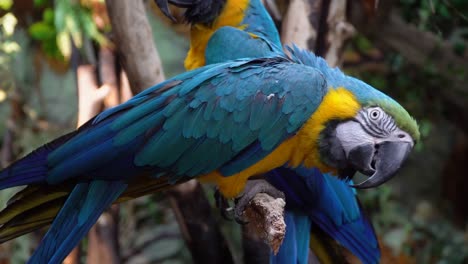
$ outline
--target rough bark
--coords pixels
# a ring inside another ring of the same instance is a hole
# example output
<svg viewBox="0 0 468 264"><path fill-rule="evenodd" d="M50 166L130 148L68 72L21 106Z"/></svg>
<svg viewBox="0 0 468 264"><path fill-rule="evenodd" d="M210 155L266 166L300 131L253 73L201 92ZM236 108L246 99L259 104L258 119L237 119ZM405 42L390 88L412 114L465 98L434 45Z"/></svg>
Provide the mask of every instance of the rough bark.
<svg viewBox="0 0 468 264"><path fill-rule="evenodd" d="M243 256L244 264L266 264L270 263L269 259L271 250L269 245L257 234L251 231L250 223L242 226L242 242Z"/></svg>
<svg viewBox="0 0 468 264"><path fill-rule="evenodd" d="M77 71L78 100L78 116L77 127L83 124L101 111L102 105L103 100L110 90L108 86L99 87L97 83L95 72L95 67L92 65L79 65Z"/></svg>
<svg viewBox="0 0 468 264"><path fill-rule="evenodd" d="M267 194L263 193L258 193L251 201L244 213L245 217L248 221L247 227L266 243L276 255L283 241L286 231L286 226L284 220L284 209L285 203L284 199L278 198L274 198Z"/></svg>
<svg viewBox="0 0 468 264"><path fill-rule="evenodd" d="M119 93L119 87L118 76L116 72L116 57L112 48L108 47L101 47L99 51L99 74L101 77L102 87L107 86L109 90L107 95L103 101L105 108L113 107L123 102Z"/></svg>
<svg viewBox="0 0 468 264"><path fill-rule="evenodd" d="M108 0L106 2L117 48L122 59L122 63L129 81L131 90L135 94L163 80L164 76L160 60L153 41L151 31L142 1ZM208 209L211 207L201 188L197 182L189 182L174 187L170 193L173 207L176 214L183 216L178 218L180 226L186 242L196 263L219 263L218 260L228 263L232 263L233 259L226 242ZM206 247L206 238L210 238L210 247ZM202 212L200 208L206 208Z"/></svg>
<svg viewBox="0 0 468 264"><path fill-rule="evenodd" d="M118 49L121 60L129 79L130 85L133 91L140 91L164 80L164 73L162 67L158 67L161 63L156 47L152 39L151 28L147 19L145 8L143 1L111 0L106 0L107 8L111 23L115 41Z"/></svg>
<svg viewBox="0 0 468 264"><path fill-rule="evenodd" d="M331 0L328 10L328 14L326 14L326 28L328 29L324 34L326 46L323 51L318 53L326 59L330 66L334 67L340 65L342 62L342 57L343 49L348 40L355 34L355 30L353 26L347 21L346 12L346 1ZM324 15L322 13L322 18Z"/></svg>
<svg viewBox="0 0 468 264"><path fill-rule="evenodd" d="M211 210L211 206L206 200L202 186L193 180L180 185L176 188L171 188L168 192L172 206L175 212L176 218L179 224L182 235L191 252L194 263L214 264L219 263L234 263L233 259L227 244L219 230L219 226L215 219ZM207 247L213 247L217 250L211 250Z"/></svg>
<svg viewBox="0 0 468 264"><path fill-rule="evenodd" d="M325 58L331 66L336 66L340 64L340 60L344 45L349 38L353 35L355 31L353 26L347 22L346 13L346 1L338 0L292 0L285 17L282 26L282 41L284 45L291 45L292 43L304 49L312 51L316 54Z"/></svg>
<svg viewBox="0 0 468 264"><path fill-rule="evenodd" d="M283 45L289 45L294 44L305 49L311 50L315 50L319 27L320 13L324 0L291 0L282 24L281 37Z"/></svg>

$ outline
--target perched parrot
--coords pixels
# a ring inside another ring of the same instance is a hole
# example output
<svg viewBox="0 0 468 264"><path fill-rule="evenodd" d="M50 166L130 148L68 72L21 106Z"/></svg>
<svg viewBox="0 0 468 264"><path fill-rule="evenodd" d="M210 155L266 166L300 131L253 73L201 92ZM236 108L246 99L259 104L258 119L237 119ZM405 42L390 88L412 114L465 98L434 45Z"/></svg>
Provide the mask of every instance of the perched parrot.
<svg viewBox="0 0 468 264"><path fill-rule="evenodd" d="M242 58L259 58L271 56L283 53L279 35L272 19L259 0L154 0L164 14L170 18L174 19L169 10L168 3L181 7L188 8L183 17L191 24L190 37L190 48L184 63L187 70L191 70L209 64L227 61Z"/></svg>
<svg viewBox="0 0 468 264"><path fill-rule="evenodd" d="M330 243L326 236L330 237L360 258L363 263L379 263L380 255L377 239L370 222L363 211L353 189L346 182L339 180L328 174L322 174L316 169L307 169L301 166L297 169L283 168L266 173L265 178L285 194L287 203L287 208L285 220L287 225L287 234L278 255L271 255L271 263L308 263L309 244L322 263L333 263L343 258L333 247L337 243ZM172 17L168 8L168 3L188 9L184 15L186 21L191 24L191 45L185 64L188 69L196 68L207 63L220 62L238 58L266 56L270 54L280 54L284 56L281 46L279 35L271 18L259 0L246 1L242 0L215 1L209 0L200 1L188 0L169 1L165 0L156 0L157 4L166 16ZM309 229L313 231L312 243L310 243ZM232 19L234 12L242 18Z"/></svg>
<svg viewBox="0 0 468 264"><path fill-rule="evenodd" d="M345 75L337 69L332 69L321 59L308 52L292 48L290 57L278 55L261 58L248 58L208 65L179 75L146 90L125 103L101 113L76 130L37 149L0 172L0 189L28 185L9 201L7 208L0 213L0 241L4 241L47 225L52 224L28 263L60 263L88 231L100 215L110 204L146 194L194 178L215 183L226 199L238 196L251 176L264 174L278 168L312 168L341 177L353 177L351 171L359 171L371 177L357 186L365 188L376 186L390 179L401 166L419 136L416 122L396 101L363 82Z"/></svg>

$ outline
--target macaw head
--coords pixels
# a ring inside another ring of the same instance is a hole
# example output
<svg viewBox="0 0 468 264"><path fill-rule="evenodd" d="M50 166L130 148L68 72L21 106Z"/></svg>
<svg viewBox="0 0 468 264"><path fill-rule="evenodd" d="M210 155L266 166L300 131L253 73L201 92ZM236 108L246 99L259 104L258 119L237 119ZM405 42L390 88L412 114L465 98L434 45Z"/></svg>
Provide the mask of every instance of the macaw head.
<svg viewBox="0 0 468 264"><path fill-rule="evenodd" d="M166 16L175 22L176 20L172 15L169 8L169 4L182 8L186 8L187 9L184 15L187 22L191 24L203 24L208 25L213 23L214 21L222 11L228 0L167 0L155 0L156 4L164 14Z"/></svg>
<svg viewBox="0 0 468 264"><path fill-rule="evenodd" d="M357 188L369 188L377 186L391 179L406 160L411 150L420 137L418 126L416 122L403 107L390 97L360 80L347 76L337 68L330 68L325 60L310 53L294 46L288 48L291 55L291 59L299 63L318 69L323 75L327 83L329 90L316 114L315 127L320 127L317 138L318 151L319 155L312 163L317 163L326 170L335 171L342 178L352 178L356 170L370 177L363 182L353 186Z"/></svg>
<svg viewBox="0 0 468 264"><path fill-rule="evenodd" d="M199 26L212 29L213 32L222 27L228 26L237 28L249 33L254 37L262 37L278 47L282 47L277 29L271 17L263 5L260 0L155 0L156 4L167 17L174 21L177 21L172 15L169 8L169 4L182 8L186 8L184 15L184 19L193 26L200 28ZM201 34L199 31L197 34Z"/></svg>
<svg viewBox="0 0 468 264"><path fill-rule="evenodd" d="M419 139L419 131L416 123L402 107L394 101L386 100L370 102L361 106L353 117L340 120L334 120L327 123L326 127L322 132L322 138L319 149L325 163L329 166L336 168L341 177L348 177L354 175L358 171L370 177L363 182L353 186L357 188L369 188L377 186L387 181L393 177L403 164L414 145Z"/></svg>

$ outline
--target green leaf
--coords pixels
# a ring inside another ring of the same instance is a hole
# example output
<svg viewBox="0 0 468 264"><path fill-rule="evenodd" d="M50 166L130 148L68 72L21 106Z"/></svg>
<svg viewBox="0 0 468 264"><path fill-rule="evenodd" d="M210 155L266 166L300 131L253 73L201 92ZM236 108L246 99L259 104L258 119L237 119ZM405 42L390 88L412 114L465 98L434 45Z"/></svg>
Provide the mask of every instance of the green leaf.
<svg viewBox="0 0 468 264"><path fill-rule="evenodd" d="M50 25L54 25L54 12L52 8L46 8L43 13L43 21L48 24Z"/></svg>
<svg viewBox="0 0 468 264"><path fill-rule="evenodd" d="M37 22L33 24L29 27L29 33L33 39L44 41L45 40L55 39L56 35L55 28L52 26L42 21L41 22Z"/></svg>
<svg viewBox="0 0 468 264"><path fill-rule="evenodd" d="M37 7L41 7L46 5L49 1L47 0L34 0L34 6Z"/></svg>
<svg viewBox="0 0 468 264"><path fill-rule="evenodd" d="M106 39L98 30L95 23L94 22L91 15L87 10L83 9L83 11L79 13L78 14L84 34L89 37L93 39L100 44L103 45L106 43Z"/></svg>
<svg viewBox="0 0 468 264"><path fill-rule="evenodd" d="M54 39L43 41L42 46L43 51L49 56L55 59L64 60L64 58L59 49L57 45L56 39L54 37Z"/></svg>
<svg viewBox="0 0 468 264"><path fill-rule="evenodd" d="M13 4L13 1L11 0L0 0L0 9L5 10L9 10Z"/></svg>
<svg viewBox="0 0 468 264"><path fill-rule="evenodd" d="M59 32L64 31L66 27L65 19L67 15L68 14L72 11L71 8L69 1L56 1L55 10L54 22L56 30Z"/></svg>
<svg viewBox="0 0 468 264"><path fill-rule="evenodd" d="M57 45L59 49L63 56L67 59L71 56L71 41L70 36L67 32L63 31L57 34L57 36L56 41L57 39Z"/></svg>
<svg viewBox="0 0 468 264"><path fill-rule="evenodd" d="M76 19L76 14L72 12L72 13L66 15L65 19L66 27L66 31L70 34L72 39L73 39L75 45L79 48L82 46L83 41L82 36L82 32L80 28L80 23L81 22Z"/></svg>

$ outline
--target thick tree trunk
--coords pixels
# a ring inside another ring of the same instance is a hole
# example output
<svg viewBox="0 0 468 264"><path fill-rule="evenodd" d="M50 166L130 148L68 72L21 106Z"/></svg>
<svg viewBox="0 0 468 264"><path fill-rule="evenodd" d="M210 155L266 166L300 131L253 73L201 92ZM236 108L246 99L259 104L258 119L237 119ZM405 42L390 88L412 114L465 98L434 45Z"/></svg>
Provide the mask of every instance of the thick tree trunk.
<svg viewBox="0 0 468 264"><path fill-rule="evenodd" d="M322 7L324 5L323 0L291 0L285 16L282 23L281 36L282 43L285 45L289 45L294 44L300 47L311 51L315 50L317 40Z"/></svg>
<svg viewBox="0 0 468 264"><path fill-rule="evenodd" d="M132 90L135 94L164 80L164 74L156 47L152 39L151 28L147 19L145 7L141 0L134 1L118 0L106 0L106 4L111 23L116 45L124 68L127 74Z"/></svg>
<svg viewBox="0 0 468 264"><path fill-rule="evenodd" d="M354 28L351 24L347 22L346 13L346 1L338 0L292 0L282 24L282 41L284 45L289 45L293 43L302 48L312 51L317 55L324 57L331 66L337 66L341 64L341 59L344 45L355 32Z"/></svg>

